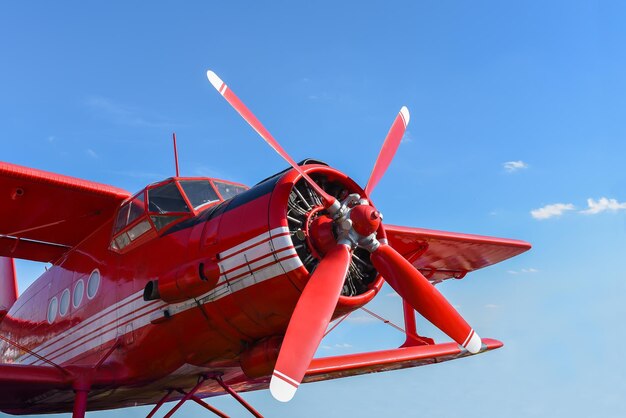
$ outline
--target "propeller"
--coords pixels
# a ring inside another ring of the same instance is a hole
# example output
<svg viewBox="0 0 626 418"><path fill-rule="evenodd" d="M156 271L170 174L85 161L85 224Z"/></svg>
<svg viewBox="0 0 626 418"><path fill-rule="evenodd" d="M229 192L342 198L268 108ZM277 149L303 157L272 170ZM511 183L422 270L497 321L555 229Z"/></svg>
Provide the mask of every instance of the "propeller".
<svg viewBox="0 0 626 418"><path fill-rule="evenodd" d="M342 244L336 244L322 259L313 273L303 291L290 320L274 370L270 384L270 391L277 400L287 402L293 397L319 345L330 322L342 289L351 258L350 246Z"/></svg>
<svg viewBox="0 0 626 418"><path fill-rule="evenodd" d="M301 169L243 103L213 71L206 71L209 81L242 117L258 132L260 136L302 176L320 196L327 213L325 222L319 222L320 228L330 228L324 236L336 236L337 243L324 254L308 281L298 301L288 325L270 383L270 391L277 400L287 402L292 398L302 380L329 323L339 298L351 260L353 250L358 247L363 248L370 252L370 260L378 272L400 296L424 317L472 354L479 352L482 347L482 341L478 335L435 287L409 262L383 240L378 241L376 234L381 224L382 216L368 201L357 194L350 195L341 202L328 194ZM366 196L370 195L388 168L398 148L410 119L409 110L403 106L396 117L384 141L365 189Z"/></svg>
<svg viewBox="0 0 626 418"><path fill-rule="evenodd" d="M395 154L407 127L410 119L409 110L404 106L403 106L396 117L386 137L375 164L365 189L365 193L368 197L383 176L392 160Z"/></svg>
<svg viewBox="0 0 626 418"><path fill-rule="evenodd" d="M306 174L280 145L258 119L225 83L212 70L207 70L207 78L213 86L244 119L265 141L269 145L301 175L311 186L322 199L325 208L335 213L339 208L337 200L326 192Z"/></svg>
<svg viewBox="0 0 626 418"><path fill-rule="evenodd" d="M466 348L470 353L474 354L480 351L482 343L478 335L444 297L418 270L391 246L381 243L370 255L370 259L375 268L395 291L424 317L456 342Z"/></svg>

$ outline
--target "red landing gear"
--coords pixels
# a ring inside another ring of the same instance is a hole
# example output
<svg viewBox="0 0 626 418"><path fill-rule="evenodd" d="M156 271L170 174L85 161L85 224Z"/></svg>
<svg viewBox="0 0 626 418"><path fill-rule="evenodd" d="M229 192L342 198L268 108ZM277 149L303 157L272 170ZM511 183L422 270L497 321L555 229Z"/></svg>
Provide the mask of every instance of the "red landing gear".
<svg viewBox="0 0 626 418"><path fill-rule="evenodd" d="M255 418L263 418L263 416L257 411L229 386L224 383L220 375L206 376L204 375L199 377L198 382L188 393L181 389L170 389L156 405L146 418L152 418L154 415L168 399L173 392L177 392L185 396L162 418L170 418L186 401L191 400L202 406L222 418L229 418L229 416L216 408L211 406L195 395L195 394L206 380L211 379L215 380L228 393L251 413Z"/></svg>
<svg viewBox="0 0 626 418"><path fill-rule="evenodd" d="M90 385L85 383L76 382L74 385L74 389L75 395L73 411L72 418L84 418L86 413L87 405L87 399L90 388Z"/></svg>

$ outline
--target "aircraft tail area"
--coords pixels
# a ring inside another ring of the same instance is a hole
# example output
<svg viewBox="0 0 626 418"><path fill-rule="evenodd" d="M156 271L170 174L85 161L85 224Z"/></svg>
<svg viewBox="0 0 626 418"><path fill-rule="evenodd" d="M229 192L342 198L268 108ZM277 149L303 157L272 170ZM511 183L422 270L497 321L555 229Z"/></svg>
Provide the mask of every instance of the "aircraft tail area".
<svg viewBox="0 0 626 418"><path fill-rule="evenodd" d="M2 312L6 313L16 301L18 295L17 280L14 261L12 258L4 257L0 257L0 318L3 317Z"/></svg>

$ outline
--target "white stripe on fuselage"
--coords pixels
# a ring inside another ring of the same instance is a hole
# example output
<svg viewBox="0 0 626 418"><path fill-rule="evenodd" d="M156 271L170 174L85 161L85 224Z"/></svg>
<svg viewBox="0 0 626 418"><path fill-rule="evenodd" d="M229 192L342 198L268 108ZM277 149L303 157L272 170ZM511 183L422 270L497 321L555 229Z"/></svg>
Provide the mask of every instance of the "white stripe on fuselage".
<svg viewBox="0 0 626 418"><path fill-rule="evenodd" d="M218 264L222 273L215 288L195 299L175 304L167 304L161 301L144 302L142 297L143 291L137 292L116 303L33 349L36 353L61 364L99 346L147 325L156 316L161 316L166 309L170 316L183 312L197 306L197 302L203 304L212 302L235 292L301 267L302 263L297 254L289 235L288 227L280 227L264 233L228 249L220 254ZM42 364L41 360L29 355L23 355L17 362L27 364Z"/></svg>

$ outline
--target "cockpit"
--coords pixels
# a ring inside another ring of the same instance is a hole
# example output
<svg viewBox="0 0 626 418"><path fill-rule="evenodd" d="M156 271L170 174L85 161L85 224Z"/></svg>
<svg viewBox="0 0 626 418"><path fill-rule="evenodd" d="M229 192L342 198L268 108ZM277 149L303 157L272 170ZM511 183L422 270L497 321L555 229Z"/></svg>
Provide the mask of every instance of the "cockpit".
<svg viewBox="0 0 626 418"><path fill-rule="evenodd" d="M223 201L227 200L248 189L246 185L210 178L187 178L175 177L148 186L123 203L116 215L110 248L118 252L124 252L163 233L173 225L197 215L201 212Z"/></svg>

